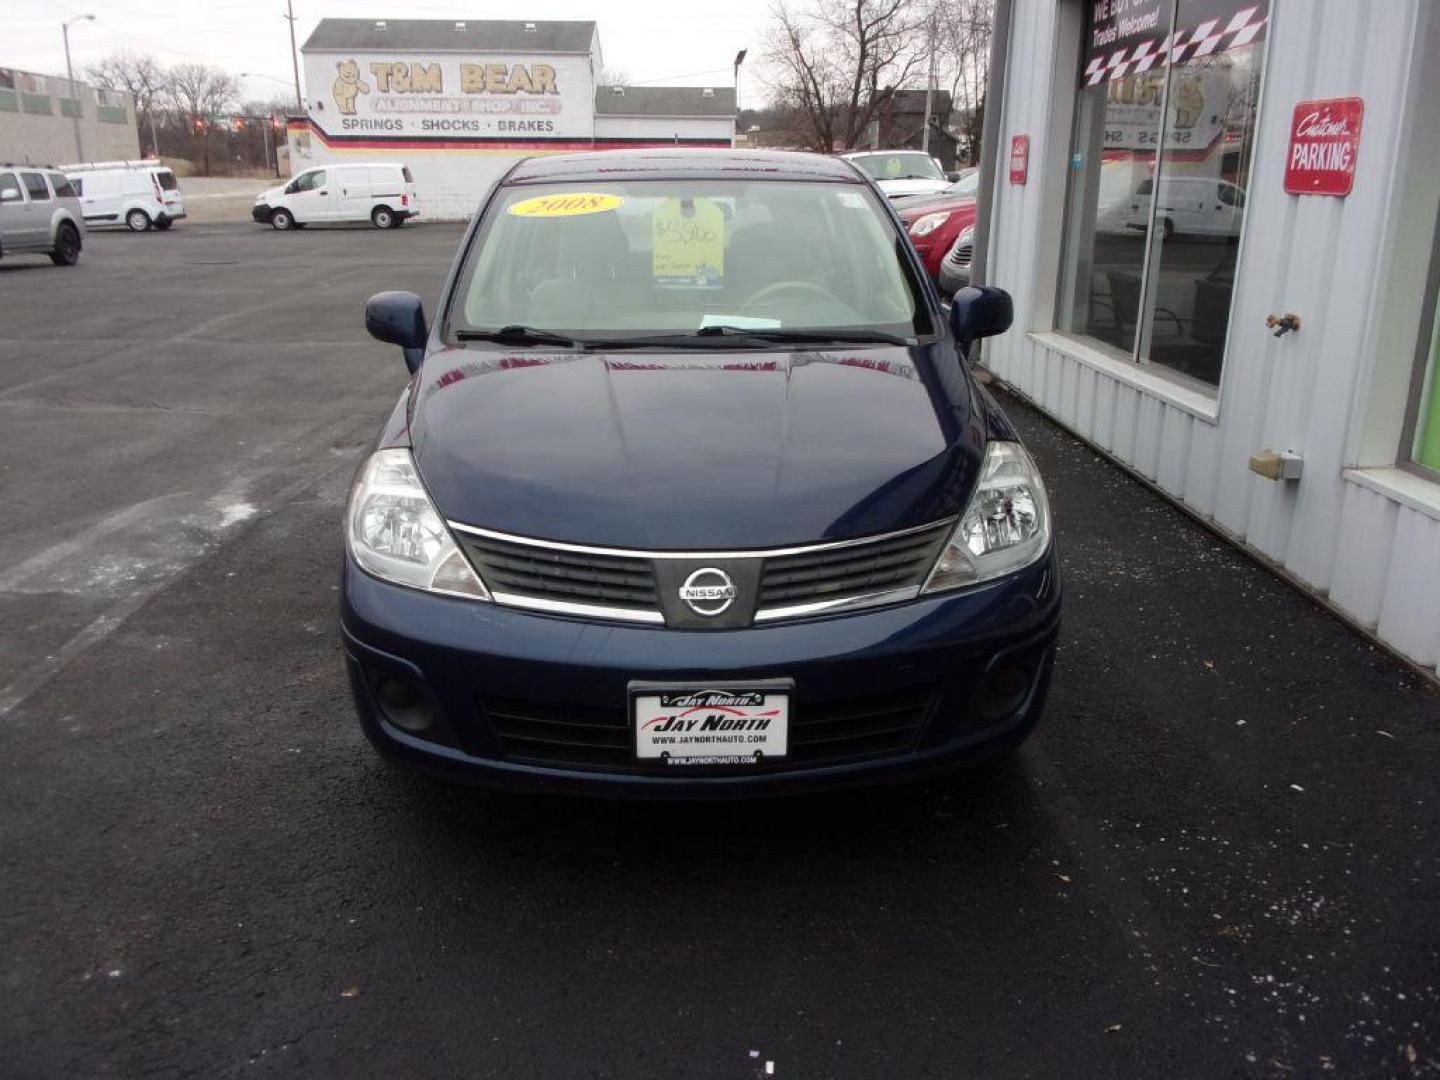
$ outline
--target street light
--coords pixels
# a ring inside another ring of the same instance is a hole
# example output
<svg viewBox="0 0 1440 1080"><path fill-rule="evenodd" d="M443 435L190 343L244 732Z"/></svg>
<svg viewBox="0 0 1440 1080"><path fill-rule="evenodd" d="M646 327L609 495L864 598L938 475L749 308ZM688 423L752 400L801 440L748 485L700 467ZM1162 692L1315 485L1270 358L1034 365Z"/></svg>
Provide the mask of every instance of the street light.
<svg viewBox="0 0 1440 1080"><path fill-rule="evenodd" d="M84 162L85 158L82 141L80 119L81 96L76 90L69 45L68 32L69 26L75 22L96 20L95 14L84 14L62 22L62 31L70 92L75 101L76 109L73 119L77 158L78 162Z"/></svg>
<svg viewBox="0 0 1440 1080"><path fill-rule="evenodd" d="M741 49L736 54L733 65L733 85L736 115L736 125L738 130L740 113L740 99L738 79L740 68L746 57L748 49Z"/></svg>

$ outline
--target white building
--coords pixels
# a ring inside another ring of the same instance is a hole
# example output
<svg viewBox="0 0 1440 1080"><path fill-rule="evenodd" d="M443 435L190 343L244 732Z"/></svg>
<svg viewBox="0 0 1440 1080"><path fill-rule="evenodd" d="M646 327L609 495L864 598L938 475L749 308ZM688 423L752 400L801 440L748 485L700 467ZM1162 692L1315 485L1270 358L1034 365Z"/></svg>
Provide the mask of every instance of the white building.
<svg viewBox="0 0 1440 1080"><path fill-rule="evenodd" d="M986 364L1057 419L1433 675L1440 664L1440 382L1436 371L1437 217L1440 183L1440 7L1428 0L999 0L1009 27L985 278L1014 292L1017 330L986 345Z"/></svg>
<svg viewBox="0 0 1440 1080"><path fill-rule="evenodd" d="M734 94L731 88L597 87L602 58L595 22L322 19L303 47L307 115L289 123L293 171L329 161L363 158L403 161L410 167L425 218L461 218L473 213L489 185L518 159L535 154L655 144L730 146L734 135Z"/></svg>

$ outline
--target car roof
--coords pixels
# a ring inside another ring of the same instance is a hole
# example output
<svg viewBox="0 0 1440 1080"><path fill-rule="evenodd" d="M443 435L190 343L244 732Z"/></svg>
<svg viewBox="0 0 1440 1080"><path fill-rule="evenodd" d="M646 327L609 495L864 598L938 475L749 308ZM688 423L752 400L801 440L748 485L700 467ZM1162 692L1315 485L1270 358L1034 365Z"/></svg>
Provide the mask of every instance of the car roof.
<svg viewBox="0 0 1440 1080"><path fill-rule="evenodd" d="M922 150L902 147L890 150L872 150L848 152L842 156L847 159L871 156L891 156L899 154L914 154L926 156L930 156L927 152Z"/></svg>
<svg viewBox="0 0 1440 1080"><path fill-rule="evenodd" d="M836 182L862 184L866 181L853 166L836 157L811 153L750 149L665 147L630 150L591 151L531 158L518 163L504 182L515 184L667 178L700 179L751 179Z"/></svg>

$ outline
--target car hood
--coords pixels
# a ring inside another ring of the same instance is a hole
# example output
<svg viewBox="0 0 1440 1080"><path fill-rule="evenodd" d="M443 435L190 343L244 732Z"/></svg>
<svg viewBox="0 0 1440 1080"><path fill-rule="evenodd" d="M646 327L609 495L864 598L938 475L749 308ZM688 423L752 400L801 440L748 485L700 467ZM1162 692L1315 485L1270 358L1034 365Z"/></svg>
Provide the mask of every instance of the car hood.
<svg viewBox="0 0 1440 1080"><path fill-rule="evenodd" d="M975 199L959 197L948 193L932 195L908 197L896 202L895 208L904 221L911 222L928 213L947 211L969 211L973 219L977 205Z"/></svg>
<svg viewBox="0 0 1440 1080"><path fill-rule="evenodd" d="M937 194L946 191L951 181L944 179L899 179L895 180L881 179L876 182L883 193L889 197Z"/></svg>
<svg viewBox="0 0 1440 1080"><path fill-rule="evenodd" d="M851 351L644 353L522 353L450 348L427 357L411 396L410 437L421 476L442 514L452 520L521 535L605 546L680 550L757 548L867 535L941 519L959 512L973 484L984 443L984 416L974 415L970 385L947 346L863 348ZM930 352L941 347L951 363L931 364Z"/></svg>
<svg viewBox="0 0 1440 1080"><path fill-rule="evenodd" d="M283 193L283 185L266 189L260 192L256 197L256 203L267 202Z"/></svg>

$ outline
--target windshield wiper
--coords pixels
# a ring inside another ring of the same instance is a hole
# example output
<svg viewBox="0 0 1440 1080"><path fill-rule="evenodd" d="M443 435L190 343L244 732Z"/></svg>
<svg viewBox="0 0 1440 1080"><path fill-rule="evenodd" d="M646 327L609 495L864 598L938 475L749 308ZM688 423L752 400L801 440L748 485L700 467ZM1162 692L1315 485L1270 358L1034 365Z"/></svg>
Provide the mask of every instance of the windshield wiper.
<svg viewBox="0 0 1440 1080"><path fill-rule="evenodd" d="M511 323L496 330L472 330L464 329L455 331L457 340L464 341L483 340L515 345L550 345L564 347L574 347L582 343L578 339L544 330Z"/></svg>
<svg viewBox="0 0 1440 1080"><path fill-rule="evenodd" d="M889 333L861 328L836 328L828 330L789 330L778 328L744 328L721 324L704 327L695 332L696 336L746 337L763 341L777 343L819 344L868 343L906 345L910 342L904 337Z"/></svg>
<svg viewBox="0 0 1440 1080"><path fill-rule="evenodd" d="M720 324L703 327L693 332L641 336L611 339L587 339L582 343L589 349L613 349L667 346L686 348L727 348L739 345L754 347L769 344L876 344L908 345L909 341L902 336L862 328L823 330L788 330L777 328L746 328Z"/></svg>

